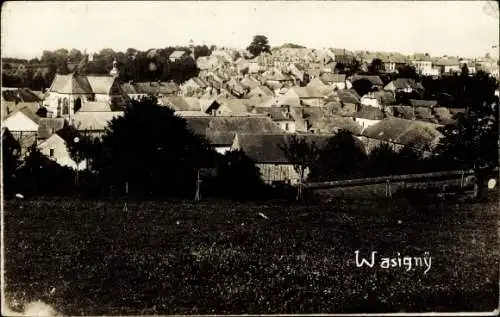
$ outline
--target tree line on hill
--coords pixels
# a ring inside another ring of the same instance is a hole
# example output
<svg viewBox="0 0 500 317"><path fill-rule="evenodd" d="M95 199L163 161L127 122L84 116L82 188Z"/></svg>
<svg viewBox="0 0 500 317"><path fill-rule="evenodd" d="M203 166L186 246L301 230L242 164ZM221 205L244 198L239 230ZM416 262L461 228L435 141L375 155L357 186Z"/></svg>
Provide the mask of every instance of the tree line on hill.
<svg viewBox="0 0 500 317"><path fill-rule="evenodd" d="M277 193L262 183L259 170L251 159L242 151L232 152L222 155L215 152L204 137L191 133L185 120L175 115L171 108L158 106L156 98L144 98L139 101L133 101L124 109L124 116L112 120L102 139L93 139L68 125L59 133L66 142L71 156L76 163L87 161L88 170L77 172L60 166L43 155L34 147L22 162L19 158L18 145L4 141L2 149L4 189L7 198L16 192L22 192L28 195L70 195L76 192L96 197L136 196L145 198L190 197L201 189L202 195L219 196L242 199L273 196ZM473 79L467 79L462 98L468 102L466 114L459 118L456 124L446 126L443 130L444 137L432 156L425 158L410 145L397 153L384 144L366 154L355 137L345 131L341 131L332 137L321 149L296 136L288 143L280 146L301 176L305 176L305 169L310 171L308 181L321 181L438 171L449 169L474 169L479 180L498 166L498 97L494 95L494 87L489 79L477 74Z"/></svg>
<svg viewBox="0 0 500 317"><path fill-rule="evenodd" d="M124 52L114 50L109 48L103 49L98 53L93 54L91 62L86 54L77 49L60 49L53 51L44 50L41 57L27 60L8 58L2 60L3 69L2 76L2 82L4 87L27 87L33 90L40 90L49 88L56 74L67 74L74 71L83 74L108 75L115 59L118 63L118 68L120 72L120 78L125 81L172 81L179 83L197 75L199 71L194 60L189 58L182 58L174 62L169 59L171 53L177 50L191 53L191 47L170 47L162 49L153 49L145 51L129 48ZM193 47L194 58L210 55L216 46L197 45Z"/></svg>

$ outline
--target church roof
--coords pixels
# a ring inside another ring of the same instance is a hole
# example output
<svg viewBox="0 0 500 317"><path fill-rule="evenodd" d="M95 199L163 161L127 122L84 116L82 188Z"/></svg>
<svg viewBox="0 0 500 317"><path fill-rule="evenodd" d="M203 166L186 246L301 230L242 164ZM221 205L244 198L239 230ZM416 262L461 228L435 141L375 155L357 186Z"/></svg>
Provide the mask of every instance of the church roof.
<svg viewBox="0 0 500 317"><path fill-rule="evenodd" d="M86 76L80 76L75 74L63 75L56 74L49 91L64 94L92 94L93 90Z"/></svg>

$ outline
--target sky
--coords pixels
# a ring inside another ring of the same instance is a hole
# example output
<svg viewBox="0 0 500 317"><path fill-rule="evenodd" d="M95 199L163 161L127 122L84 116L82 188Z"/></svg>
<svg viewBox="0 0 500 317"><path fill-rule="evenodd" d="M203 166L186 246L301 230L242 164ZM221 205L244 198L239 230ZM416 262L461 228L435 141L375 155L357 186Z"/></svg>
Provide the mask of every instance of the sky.
<svg viewBox="0 0 500 317"><path fill-rule="evenodd" d="M434 56L449 55L467 57L479 57L488 53L492 56L498 56L499 29L498 6L494 1L448 1L331 1L309 2L281 1L198 1L167 2L159 1L143 2L127 1L95 2L49 1L37 2L27 1L3 2L1 16L1 41L2 57L32 58L41 56L43 50L68 49L75 48L89 52L97 52L104 48L123 51L130 47L142 50L187 44L191 38L196 45L203 44L239 48L246 48L255 34L262 34L267 36L272 47L294 42L312 48L332 47L359 50L411 53L428 53ZM484 10L490 4L496 14L488 15Z"/></svg>

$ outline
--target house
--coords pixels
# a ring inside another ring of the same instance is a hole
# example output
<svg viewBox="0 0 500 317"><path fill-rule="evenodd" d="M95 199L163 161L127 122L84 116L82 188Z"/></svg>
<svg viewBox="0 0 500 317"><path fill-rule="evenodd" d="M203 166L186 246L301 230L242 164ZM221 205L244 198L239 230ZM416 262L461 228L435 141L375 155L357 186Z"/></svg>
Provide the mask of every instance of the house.
<svg viewBox="0 0 500 317"><path fill-rule="evenodd" d="M40 118L39 122L38 133L37 137L38 141L47 139L55 133L63 129L65 124L65 119L63 118Z"/></svg>
<svg viewBox="0 0 500 317"><path fill-rule="evenodd" d="M288 66L288 71L295 77L296 81L296 83L304 83L307 75L306 69L301 65L297 63L293 63Z"/></svg>
<svg viewBox="0 0 500 317"><path fill-rule="evenodd" d="M247 95L246 97L249 98L256 97L260 98L265 97L272 97L275 95L274 94L268 87L264 86L260 85L262 86L257 86L251 90L250 91Z"/></svg>
<svg viewBox="0 0 500 317"><path fill-rule="evenodd" d="M70 155L67 147L66 142L58 133L53 133L49 138L42 142L37 146L38 150L44 155L58 164L62 166L68 167L73 169L84 170L87 168L87 163L85 159L81 162L76 162L72 159Z"/></svg>
<svg viewBox="0 0 500 317"><path fill-rule="evenodd" d="M297 129L299 132L299 125L304 128L306 132L317 134L320 133L335 133L341 129L349 131L354 135L358 135L361 133L362 129L361 125L354 120L352 116L347 116L331 113L331 109L317 108L303 108L302 119L298 119L295 116ZM305 131L301 129L300 131Z"/></svg>
<svg viewBox="0 0 500 317"><path fill-rule="evenodd" d="M388 83L384 88L384 90L393 92L394 93L404 92L405 93L411 93L414 91L420 92L424 90L424 88L421 83L417 82L413 79L407 78L398 78Z"/></svg>
<svg viewBox="0 0 500 317"><path fill-rule="evenodd" d="M245 76L240 82L241 85L248 89L253 89L261 85L261 82L253 77L254 76L245 75Z"/></svg>
<svg viewBox="0 0 500 317"><path fill-rule="evenodd" d="M206 81L198 77L193 77L188 80L182 84L180 88L182 92L184 95L188 95L194 92L201 91L205 90L209 85Z"/></svg>
<svg viewBox="0 0 500 317"><path fill-rule="evenodd" d="M230 151L241 150L255 162L260 171L262 180L267 184L287 183L295 186L299 181L300 176L289 161L282 148L285 144L289 142L291 135L282 133L272 134L237 133L234 138L230 148ZM332 135L301 135L309 142L313 142L320 148L324 146ZM310 171L305 170L305 178Z"/></svg>
<svg viewBox="0 0 500 317"><path fill-rule="evenodd" d="M368 106L364 106L362 105L354 115L353 117L355 122L361 126L363 130L381 121L384 117L384 115L380 109L380 108Z"/></svg>
<svg viewBox="0 0 500 317"><path fill-rule="evenodd" d="M364 129L360 138L365 145L368 152L383 143L391 145L394 150L398 151L404 147L409 146L426 154L433 150L443 136L441 132L438 131L439 125L426 122L393 118L385 118L379 122Z"/></svg>
<svg viewBox="0 0 500 317"><path fill-rule="evenodd" d="M401 54L391 54L388 56L381 58L382 62L383 62L385 71L389 73L397 73L399 68L402 66L406 65L408 62L407 57Z"/></svg>
<svg viewBox="0 0 500 317"><path fill-rule="evenodd" d="M186 117L187 127L193 132L206 138L217 152L223 154L228 151L229 151L234 139L235 133L282 133L280 128L268 117L264 116L252 116L248 117L238 116L210 116L206 117Z"/></svg>
<svg viewBox="0 0 500 317"><path fill-rule="evenodd" d="M25 108L36 114L42 106L42 100L31 91L25 88L17 89L18 88L10 89L6 89L3 86L1 97L1 112L2 120L4 120L13 113L20 109Z"/></svg>
<svg viewBox="0 0 500 317"><path fill-rule="evenodd" d="M284 132L289 133L296 133L296 127L295 120L292 114L291 115L290 107L271 107L269 108L255 108L254 111L255 113L264 114L268 115Z"/></svg>
<svg viewBox="0 0 500 317"><path fill-rule="evenodd" d="M121 88L124 93L128 95L129 98L135 100L139 100L144 97L150 96L154 96L158 98L179 95L180 89L178 85L171 81L169 82L136 82L138 83L132 82L125 83L121 85Z"/></svg>
<svg viewBox="0 0 500 317"><path fill-rule="evenodd" d="M189 56L189 52L185 51L178 50L174 51L170 54L169 59L172 62L176 62L181 60Z"/></svg>
<svg viewBox="0 0 500 317"><path fill-rule="evenodd" d="M20 146L20 153L22 157L27 153L31 146L36 145L39 126L40 120L41 118L34 113L27 107L23 107L13 112L7 117L3 117L2 127L7 128L11 134L16 140Z"/></svg>
<svg viewBox="0 0 500 317"><path fill-rule="evenodd" d="M382 109L382 103L380 102L380 98L378 97L373 93L369 93L361 97L360 101L361 105L367 106L375 108Z"/></svg>
<svg viewBox="0 0 500 317"><path fill-rule="evenodd" d="M432 108L437 106L438 104L439 103L435 100L426 100L410 99L409 101L411 106L416 107L423 107Z"/></svg>
<svg viewBox="0 0 500 317"><path fill-rule="evenodd" d="M244 96L247 91L247 88L246 88L238 82L235 78L231 78L226 84L228 89L234 96L239 97L239 98Z"/></svg>
<svg viewBox="0 0 500 317"><path fill-rule="evenodd" d="M358 80L360 80L362 79L370 81L372 85L372 88L380 89L383 87L383 83L380 77L376 75L362 75L357 74L353 75L350 81L353 83Z"/></svg>
<svg viewBox="0 0 500 317"><path fill-rule="evenodd" d="M415 67L417 73L422 75L429 76L433 76L437 75L433 69L431 60L411 60L411 64Z"/></svg>
<svg viewBox="0 0 500 317"><path fill-rule="evenodd" d="M442 74L447 74L460 73L462 68L461 67L459 59L450 57L446 57L448 58L442 58L436 61L435 64L440 70L441 75Z"/></svg>
<svg viewBox="0 0 500 317"><path fill-rule="evenodd" d="M360 103L361 98L357 93L355 90L347 89L349 90L340 90L336 92L339 98L339 100L340 104L344 107L352 107L357 110L357 108Z"/></svg>
<svg viewBox="0 0 500 317"><path fill-rule="evenodd" d="M333 49L327 49L322 52L321 56L322 62L326 64L327 63L331 61L333 62L340 63L344 65L348 65L352 63L356 59L354 54L352 52L345 49L335 48L331 48Z"/></svg>
<svg viewBox="0 0 500 317"><path fill-rule="evenodd" d="M320 75L320 78L325 84L333 86L334 89L346 89L346 75L344 74L324 73Z"/></svg>
<svg viewBox="0 0 500 317"><path fill-rule="evenodd" d="M174 96L170 97L166 97L162 99L162 104L176 111L202 111L202 107L200 103L200 99L193 97Z"/></svg>
<svg viewBox="0 0 500 317"><path fill-rule="evenodd" d="M220 106L216 111L216 115L219 116L249 116L250 114L248 110L247 106L244 100L240 99L230 99L223 102L222 102Z"/></svg>
<svg viewBox="0 0 500 317"><path fill-rule="evenodd" d="M326 97L325 93L320 90L313 87L298 87L294 86L289 89L283 96L282 104L286 104L292 106L300 106L304 105L309 106L320 106L325 104Z"/></svg>
<svg viewBox="0 0 500 317"><path fill-rule="evenodd" d="M70 123L81 133L87 135L91 137L95 137L100 138L104 134L110 123L114 119L123 116L124 112L122 111L113 111L111 112L78 112L71 118Z"/></svg>

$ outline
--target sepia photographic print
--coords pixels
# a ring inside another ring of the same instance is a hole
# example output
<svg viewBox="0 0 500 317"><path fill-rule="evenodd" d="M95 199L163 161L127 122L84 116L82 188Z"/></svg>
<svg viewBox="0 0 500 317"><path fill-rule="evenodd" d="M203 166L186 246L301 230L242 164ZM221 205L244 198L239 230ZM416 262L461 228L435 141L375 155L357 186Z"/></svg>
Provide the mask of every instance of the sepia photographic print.
<svg viewBox="0 0 500 317"><path fill-rule="evenodd" d="M1 6L1 162L2 177L1 250L1 303L3 316L305 315L498 315L500 295L499 130L499 9L497 1L6 1Z"/></svg>

